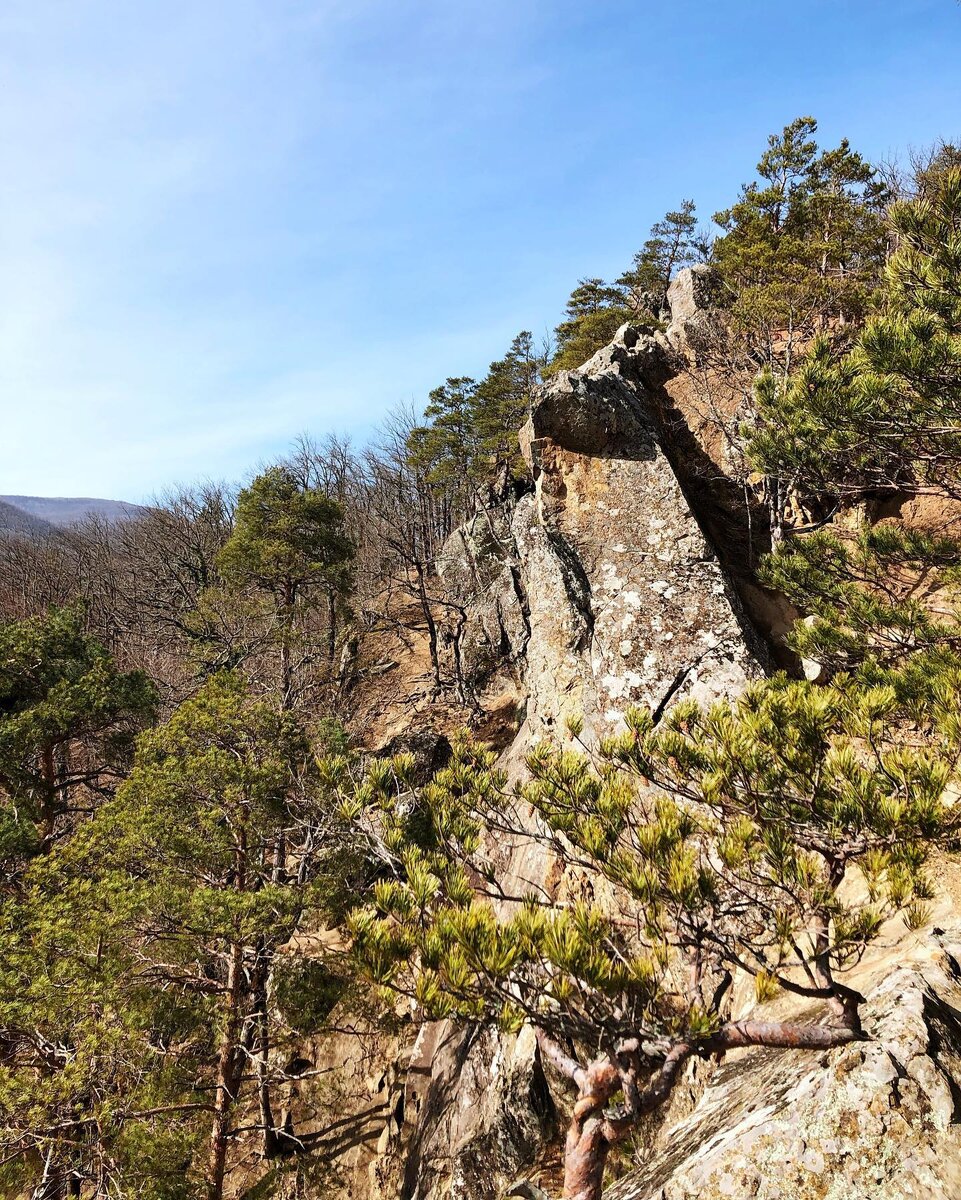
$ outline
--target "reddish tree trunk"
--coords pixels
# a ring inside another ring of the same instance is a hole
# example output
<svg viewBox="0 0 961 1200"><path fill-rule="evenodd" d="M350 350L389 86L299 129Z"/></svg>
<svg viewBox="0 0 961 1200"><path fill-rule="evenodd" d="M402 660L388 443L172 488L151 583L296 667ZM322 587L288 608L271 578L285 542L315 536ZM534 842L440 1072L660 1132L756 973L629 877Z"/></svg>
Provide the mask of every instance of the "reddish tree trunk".
<svg viewBox="0 0 961 1200"><path fill-rule="evenodd" d="M693 1054L718 1055L730 1049L754 1046L799 1049L829 1049L862 1039L857 1012L859 996L845 988L849 1010L845 1025L825 1026L787 1022L743 1021L726 1022L717 1033L697 1043L677 1043L665 1056L659 1068L642 1091L634 1090L632 1107L608 1118L604 1111L611 1098L622 1088L627 1095L629 1077L607 1057L598 1058L584 1068L540 1031L537 1038L544 1056L577 1086L579 1094L566 1140L563 1200L601 1200L605 1168L610 1149L627 1135L641 1116L656 1109L668 1099L684 1065Z"/></svg>
<svg viewBox="0 0 961 1200"><path fill-rule="evenodd" d="M599 1200L602 1194L604 1174L610 1144L603 1134L601 1122L594 1117L583 1123L574 1118L566 1138L563 1200Z"/></svg>

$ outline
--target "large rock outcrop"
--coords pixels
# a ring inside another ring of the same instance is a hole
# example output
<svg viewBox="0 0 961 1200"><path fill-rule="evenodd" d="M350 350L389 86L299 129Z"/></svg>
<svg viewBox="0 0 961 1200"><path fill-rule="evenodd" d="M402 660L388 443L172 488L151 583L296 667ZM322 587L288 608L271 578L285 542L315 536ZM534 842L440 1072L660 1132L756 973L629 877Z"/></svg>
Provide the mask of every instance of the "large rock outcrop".
<svg viewBox="0 0 961 1200"><path fill-rule="evenodd" d="M869 993L863 1015L869 1041L826 1053L756 1051L734 1055L719 1066L691 1115L661 1131L658 1150L646 1166L611 1189L610 1200L864 1200L954 1200L961 1194L961 928L954 927L949 934L933 930L912 951L905 946L906 964L885 975Z"/></svg>
<svg viewBox="0 0 961 1200"><path fill-rule="evenodd" d="M561 373L543 391L520 438L534 485L481 511L448 541L438 564L449 601L444 643L482 733L495 712L506 767L516 770L529 746L544 737L566 738L565 717L583 717L585 738L596 739L616 727L626 706L641 702L660 714L685 695L706 702L735 695L767 667L768 649L744 614L743 600L771 643L795 615L753 583L752 512L728 459L723 427L737 421L739 396L718 394L719 381L697 360L696 339L709 325L702 308L712 295L709 271L683 272L671 289L672 322L666 333L651 335L629 326L579 370ZM864 1019L872 1041L826 1054L757 1052L732 1055L710 1073L702 1063L652 1129L646 1162L615 1185L611 1200L768 1200L789 1196L804 1200L961 1196L961 928L953 936L915 935L910 961L900 944L859 986L869 997ZM436 1025L373 1069L354 1099L337 1098L339 1126L353 1109L374 1123L355 1137L352 1163L338 1156L344 1182L336 1194L364 1200L492 1200L506 1194L531 1197L556 1184L558 1114L529 1032L506 1038L490 1029ZM389 654L391 699L378 703L391 719L384 747L409 734L402 726L413 686ZM516 880L544 881L553 864L505 845L500 854ZM418 721L447 729L451 714L424 690L414 706ZM950 925L951 905L938 919Z"/></svg>
<svg viewBox="0 0 961 1200"><path fill-rule="evenodd" d="M461 641L463 666L475 685L507 661L521 677L526 721L519 745L554 733L569 715L583 716L588 735L599 736L617 725L626 707L641 702L661 714L672 701L688 695L704 701L735 694L761 673L764 651L745 619L738 598L692 508L671 463L657 419L655 392L671 371L668 343L625 325L615 341L577 371L563 372L545 389L520 437L534 479L534 490L498 509L483 512L451 539L440 561L442 575L467 613Z"/></svg>
<svg viewBox="0 0 961 1200"><path fill-rule="evenodd" d="M640 703L660 715L683 696L707 702L736 694L762 673L765 654L673 468L657 418L656 391L674 368L671 344L625 325L614 342L577 371L563 372L544 389L520 438L535 484L530 492L479 513L450 539L438 564L458 619L449 637L467 683L480 696L505 672L511 676L520 696L521 728L504 756L508 767L517 763L531 744L545 737L565 737L565 717L583 717L585 739L596 739L617 727L627 706ZM440 1028L420 1050L406 1103L407 1127L399 1130L393 1153L405 1163L397 1183L401 1200L484 1200L495 1197L530 1158L554 1116L531 1041ZM542 882L552 865L528 845L504 852L505 868L520 885Z"/></svg>

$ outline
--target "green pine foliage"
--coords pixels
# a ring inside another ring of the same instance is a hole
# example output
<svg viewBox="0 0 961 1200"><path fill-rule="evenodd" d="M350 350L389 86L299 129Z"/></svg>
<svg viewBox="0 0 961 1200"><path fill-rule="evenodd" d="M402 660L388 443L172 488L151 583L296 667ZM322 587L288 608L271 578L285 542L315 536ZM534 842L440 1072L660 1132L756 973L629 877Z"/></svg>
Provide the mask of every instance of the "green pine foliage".
<svg viewBox="0 0 961 1200"><path fill-rule="evenodd" d="M83 610L71 607L0 627L0 851L5 887L15 880L24 861L71 831L77 808L89 809L116 786L131 755L135 734L154 718L157 700L155 688L142 672L121 672L105 648L85 632Z"/></svg>
<svg viewBox="0 0 961 1200"><path fill-rule="evenodd" d="M884 216L890 196L874 169L844 140L833 150L819 150L815 138L818 122L805 115L788 124L780 135L772 135L757 167L759 180L745 185L737 202L713 218L725 233L714 242L712 259L729 289L728 319L731 331L742 340L749 358L782 374L789 372L799 351L817 333L860 321L868 310L883 265L888 244Z"/></svg>
<svg viewBox="0 0 961 1200"><path fill-rule="evenodd" d="M451 763L411 797L409 761L376 763L359 790L345 791L342 812L373 830L393 869L350 921L360 966L386 994L412 998L425 1017L496 1018L507 1029L528 1021L555 1036L593 1047L635 1037L662 1047L710 1038L723 1020L724 981L737 969L796 993L845 999L842 975L894 913L916 920L930 889L923 867L930 848L954 829L957 819L943 797L956 766L961 726L954 710L961 675L954 672L924 718L924 729L947 746L908 749L896 736L899 699L892 688L819 687L778 678L756 686L741 700L704 710L681 703L656 730L647 711L629 712L626 733L607 739L594 754L541 746L528 757L529 781L519 791L509 788L492 752L462 739ZM554 901L537 889L504 905L494 862L494 840L507 829L516 838L543 842L586 881L602 877L613 890L611 903L596 905L572 883L568 896ZM841 882L853 870L868 883L864 900L841 894ZM540 815L541 831L523 819L524 804ZM413 812L420 813L416 840L409 833Z"/></svg>
<svg viewBox="0 0 961 1200"><path fill-rule="evenodd" d="M228 582L252 584L277 596L283 605L295 604L301 594L316 586L343 591L348 581L347 571L354 549L346 533L342 506L319 490L304 487L291 470L277 466L270 468L239 493L232 534L218 557L219 570Z"/></svg>
<svg viewBox="0 0 961 1200"><path fill-rule="evenodd" d="M481 451L488 465L488 471L496 474L506 468L515 476L522 477L527 471L518 451L517 432L528 418L546 365L544 354L536 348L530 331L522 331L513 340L505 356L491 364L487 374L477 387L474 408L474 422Z"/></svg>
<svg viewBox="0 0 961 1200"><path fill-rule="evenodd" d="M961 459L961 259L961 168L951 167L939 175L936 186L915 200L894 205L889 216L898 245L886 268L880 310L869 319L850 350L839 354L826 339L819 340L794 376L784 384L768 371L762 376L757 391L759 426L751 439L750 452L757 466L792 490L845 497L871 491L905 492L929 487L958 491Z"/></svg>
<svg viewBox="0 0 961 1200"><path fill-rule="evenodd" d="M577 369L598 350L610 342L620 326L631 319L633 314L628 302L628 293L625 286L606 284L601 278L586 278L580 280L568 299L564 319L556 328L556 351L547 369L548 374Z"/></svg>
<svg viewBox="0 0 961 1200"><path fill-rule="evenodd" d="M817 662L828 675L849 674L866 683L889 682L903 697L915 693L923 696L945 668L961 655L961 611L953 597L961 578L961 547L952 539L883 522L844 537L831 530L820 530L808 536L788 539L762 565L760 576L763 583L789 596L807 616L795 624L788 637L789 646L800 656Z"/></svg>
<svg viewBox="0 0 961 1200"><path fill-rule="evenodd" d="M477 382L469 377L448 378L444 384L431 391L424 413L425 423L411 431L408 442L411 463L429 482L455 492L463 489L468 495L483 477L484 470L475 418Z"/></svg>
<svg viewBox="0 0 961 1200"><path fill-rule="evenodd" d="M406 443L411 465L439 495L449 497L452 506L460 516L472 512L478 496L506 470L511 476L521 478L527 473L519 452L517 433L528 415L545 367L544 356L536 350L530 331L523 331L514 338L504 358L491 363L487 375L479 382L469 377L451 378L430 393L423 422L412 430Z"/></svg>
<svg viewBox="0 0 961 1200"><path fill-rule="evenodd" d="M7 1050L0 1072L0 1147L8 1179L38 1180L47 1166L56 1177L98 1181L103 1193L165 1198L204 1195L220 1200L238 1104L258 1102L266 1153L275 1152L284 1132L271 1125L276 1043L314 1030L303 1018L323 1020L331 1006L293 1004L305 967L297 952L279 953L305 915L342 909L353 859L342 829L326 804L310 742L294 716L251 697L241 680L225 674L213 679L164 724L141 738L132 772L117 794L73 838L32 868L23 900L4 910L0 942L0 1022ZM328 972L328 991L334 1000L336 988ZM283 1007L267 998L277 990Z"/></svg>
<svg viewBox="0 0 961 1200"><path fill-rule="evenodd" d="M957 496L961 477L961 296L957 283L961 266L961 170L949 161L921 176L917 198L893 206L889 220L898 245L887 266L877 309L848 351L821 337L786 383L765 371L757 384L757 424L750 434L749 455L767 478L775 530L783 523L783 506L790 495L800 496L811 510L832 513L843 503L873 502L880 496L901 500L924 491ZM927 659L957 652L958 620L950 596L957 583L958 548L944 538L880 526L845 539L830 531L784 539L764 568L766 582L788 593L810 617L792 632L794 649L829 670L886 671L892 663L915 662L910 678L923 687Z"/></svg>
<svg viewBox="0 0 961 1200"><path fill-rule="evenodd" d="M669 284L678 270L706 260L709 254L709 248L704 237L698 233L695 203L691 200L683 200L679 210L669 212L652 227L649 238L635 255L631 266L617 281L618 285L628 289L632 309L659 316L666 305Z"/></svg>
<svg viewBox="0 0 961 1200"><path fill-rule="evenodd" d="M232 533L217 556L217 566L226 584L238 590L254 589L270 600L279 656L279 690L283 705L292 706L299 697L295 657L299 645L304 651L303 657L310 658L309 638L298 637L298 624L304 611L315 609L321 599L326 606L327 660L331 666L335 659L339 622L350 586L350 570L356 547L346 531L343 505L319 489L308 487L286 466L273 466L259 476L238 496ZM198 607L198 619L207 644L218 645L217 628L223 606L216 591Z"/></svg>
<svg viewBox="0 0 961 1200"><path fill-rule="evenodd" d="M508 1033L533 1026L541 1052L579 1091L566 1139L564 1193L600 1200L607 1156L644 1116L668 1100L684 1062L742 1045L825 1048L861 1038L860 996L844 978L895 915L915 929L928 919L930 851L956 840L961 817L948 798L961 757L961 666L943 663L923 705L906 704L895 687L842 679L828 687L778 677L753 686L741 699L704 709L692 701L679 702L657 726L649 710L628 711L625 732L607 737L594 751L541 744L527 756L528 781L510 786L492 751L461 738L450 763L421 788L413 786L410 755L375 764L359 787L350 787L341 772L342 816L365 832L388 871L348 920L356 962L391 1011L405 1001L416 1020L496 1021ZM730 988L736 975L752 977L759 1004L781 992L826 1004L828 1021L730 1019ZM525 845L540 845L564 870L549 888L503 878L498 849L505 837L526 862Z"/></svg>

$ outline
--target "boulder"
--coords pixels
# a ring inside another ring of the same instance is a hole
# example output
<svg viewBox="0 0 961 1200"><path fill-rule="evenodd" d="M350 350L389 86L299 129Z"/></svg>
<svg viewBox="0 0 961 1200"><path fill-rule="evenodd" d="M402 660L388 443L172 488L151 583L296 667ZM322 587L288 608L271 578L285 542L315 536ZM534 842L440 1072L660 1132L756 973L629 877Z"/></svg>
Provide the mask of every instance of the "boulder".
<svg viewBox="0 0 961 1200"><path fill-rule="evenodd" d="M932 932L917 961L887 974L869 993L863 1016L869 1041L826 1053L753 1051L732 1056L718 1068L691 1115L661 1132L660 1148L643 1168L621 1181L607 1193L611 1200L856 1200L953 1200L961 1195L961 1127L958 1123L961 1091L961 928L949 934Z"/></svg>
<svg viewBox="0 0 961 1200"><path fill-rule="evenodd" d="M680 271L670 283L667 296L671 319L668 331L668 340L675 345L688 341L704 323L705 315L711 308L717 305L723 284L717 270L708 264L698 264Z"/></svg>

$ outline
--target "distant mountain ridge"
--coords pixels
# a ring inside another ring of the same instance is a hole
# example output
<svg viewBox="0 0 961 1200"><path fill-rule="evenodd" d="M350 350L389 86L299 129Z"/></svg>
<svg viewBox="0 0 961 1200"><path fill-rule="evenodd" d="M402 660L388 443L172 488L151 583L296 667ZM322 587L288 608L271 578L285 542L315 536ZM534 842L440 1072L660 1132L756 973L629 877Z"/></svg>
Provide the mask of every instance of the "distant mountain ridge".
<svg viewBox="0 0 961 1200"><path fill-rule="evenodd" d="M46 497L11 495L0 495L0 530L37 534L72 525L90 516L99 516L111 523L135 517L144 511L142 506L121 501L88 497ZM21 518L26 518L26 524L21 526Z"/></svg>
<svg viewBox="0 0 961 1200"><path fill-rule="evenodd" d="M0 500L0 533L10 533L25 537L37 537L45 535L53 531L54 527L51 523L13 505Z"/></svg>

